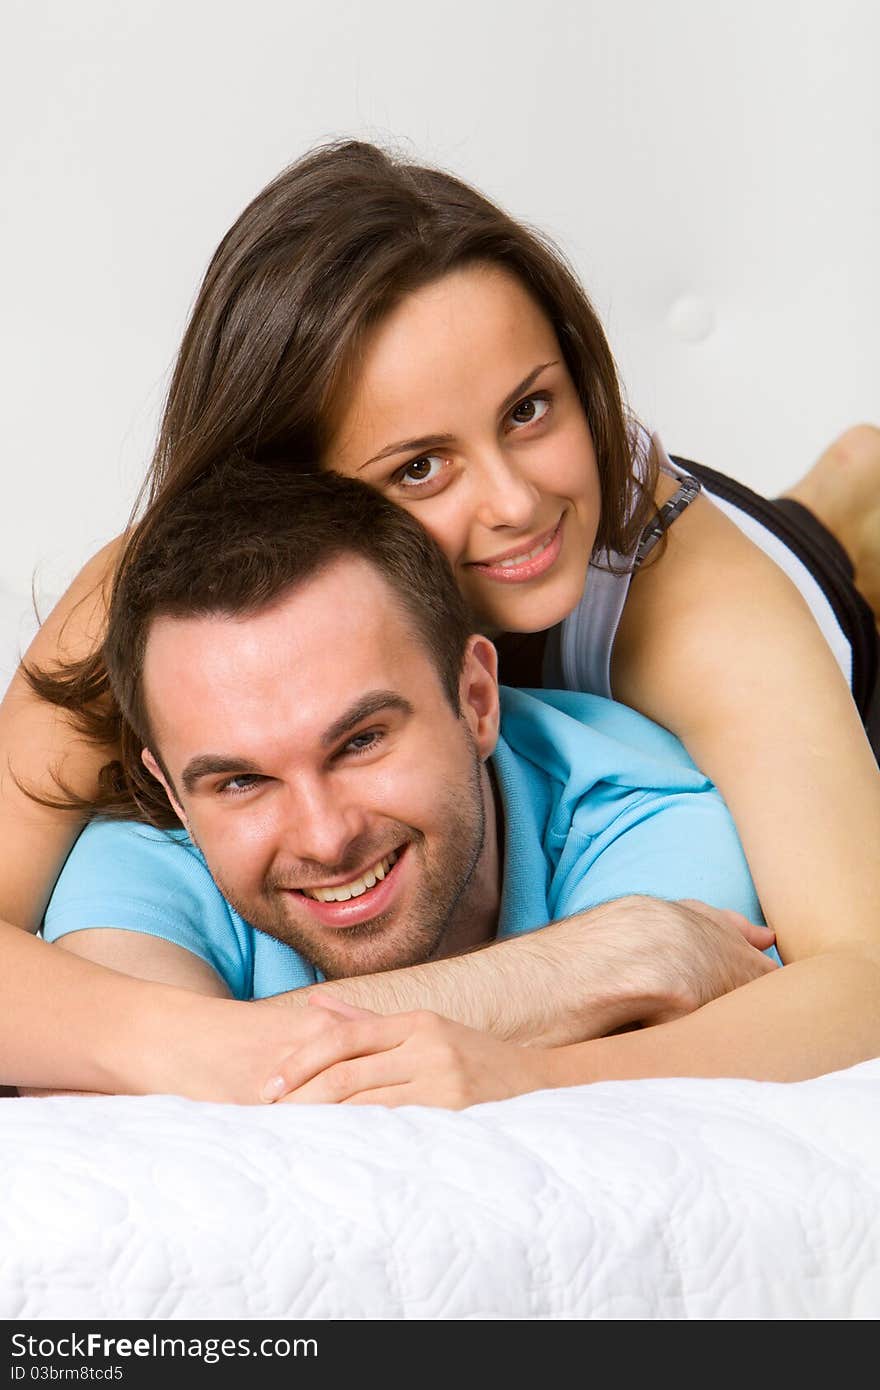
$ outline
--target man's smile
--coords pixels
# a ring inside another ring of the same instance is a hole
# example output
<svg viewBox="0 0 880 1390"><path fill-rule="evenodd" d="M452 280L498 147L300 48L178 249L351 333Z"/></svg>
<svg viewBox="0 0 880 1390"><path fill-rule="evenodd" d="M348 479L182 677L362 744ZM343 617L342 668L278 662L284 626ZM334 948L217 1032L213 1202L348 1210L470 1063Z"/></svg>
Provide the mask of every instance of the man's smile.
<svg viewBox="0 0 880 1390"><path fill-rule="evenodd" d="M376 882L384 879L398 857L397 851L393 851L378 861L361 875L341 884L330 886L300 889L305 895L323 902L347 901L351 898L360 896L367 890L375 886Z"/></svg>
<svg viewBox="0 0 880 1390"><path fill-rule="evenodd" d="M379 860L358 876L346 882L333 885L299 889L282 889L281 891L296 898L298 904L323 926L342 928L360 924L387 912L395 902L405 882L404 867L407 855L408 844L404 844Z"/></svg>

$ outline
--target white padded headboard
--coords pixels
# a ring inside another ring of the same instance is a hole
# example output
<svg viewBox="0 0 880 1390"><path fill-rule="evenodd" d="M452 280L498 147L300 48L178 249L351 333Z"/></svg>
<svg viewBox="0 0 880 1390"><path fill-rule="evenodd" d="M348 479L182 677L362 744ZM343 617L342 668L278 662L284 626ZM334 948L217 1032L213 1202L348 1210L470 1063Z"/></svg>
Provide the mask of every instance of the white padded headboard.
<svg viewBox="0 0 880 1390"><path fill-rule="evenodd" d="M341 134L380 139L459 173L559 242L576 266L606 323L633 406L660 431L671 451L695 457L771 493L794 480L832 435L861 419L880 421L877 326L880 315L880 181L876 176L880 121L876 58L880 47L880 8L869 0L663 0L556 0L540 14L529 0L450 0L442 7L415 7L406 0L328 0L316 7L265 0L196 0L121 7L112 0L45 0L9 8L4 20L5 73L0 88L4 326L1 340L3 512L0 585L27 605L33 576L40 594L55 597L86 557L122 526L149 456L168 373L196 287L214 247L246 202L283 166L318 141Z"/></svg>

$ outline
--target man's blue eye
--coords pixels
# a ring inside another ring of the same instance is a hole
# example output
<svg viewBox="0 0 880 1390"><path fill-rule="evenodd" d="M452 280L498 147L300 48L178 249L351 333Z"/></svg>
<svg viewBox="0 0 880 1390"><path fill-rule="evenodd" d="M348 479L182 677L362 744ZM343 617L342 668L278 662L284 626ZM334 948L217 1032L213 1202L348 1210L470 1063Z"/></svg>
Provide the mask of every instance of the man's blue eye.
<svg viewBox="0 0 880 1390"><path fill-rule="evenodd" d="M258 783L261 779L258 774L240 774L240 775L230 778L223 782L218 789L222 793L229 793L234 794L249 790Z"/></svg>
<svg viewBox="0 0 880 1390"><path fill-rule="evenodd" d="M344 751L357 753L366 751L373 746L374 746L381 736L377 731L369 731L354 736L346 743Z"/></svg>

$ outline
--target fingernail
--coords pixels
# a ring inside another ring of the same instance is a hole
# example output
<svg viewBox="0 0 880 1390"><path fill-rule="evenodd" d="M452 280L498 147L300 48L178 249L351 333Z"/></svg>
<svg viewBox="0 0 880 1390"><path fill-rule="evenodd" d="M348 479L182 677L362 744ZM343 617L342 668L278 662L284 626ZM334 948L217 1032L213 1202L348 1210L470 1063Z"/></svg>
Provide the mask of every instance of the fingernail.
<svg viewBox="0 0 880 1390"><path fill-rule="evenodd" d="M275 1101L283 1094L286 1089L286 1082L282 1076L275 1076L267 1081L261 1091L261 1098L264 1102L271 1103Z"/></svg>

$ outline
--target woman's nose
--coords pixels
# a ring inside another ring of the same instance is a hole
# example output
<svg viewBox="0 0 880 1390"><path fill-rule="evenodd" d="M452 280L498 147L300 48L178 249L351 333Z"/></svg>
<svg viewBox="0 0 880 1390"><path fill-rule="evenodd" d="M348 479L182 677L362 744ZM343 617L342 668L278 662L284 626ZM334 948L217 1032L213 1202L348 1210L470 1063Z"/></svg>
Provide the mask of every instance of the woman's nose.
<svg viewBox="0 0 880 1390"><path fill-rule="evenodd" d="M477 519L489 529L504 528L526 530L534 517L539 499L538 488L499 450L492 457L481 460L478 475L479 498L477 508Z"/></svg>

